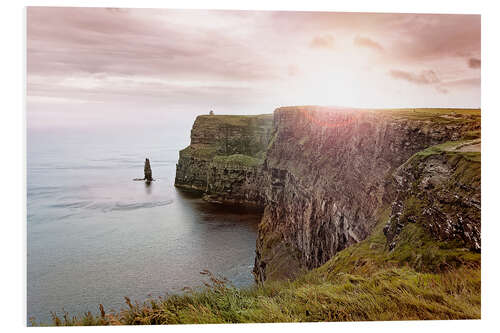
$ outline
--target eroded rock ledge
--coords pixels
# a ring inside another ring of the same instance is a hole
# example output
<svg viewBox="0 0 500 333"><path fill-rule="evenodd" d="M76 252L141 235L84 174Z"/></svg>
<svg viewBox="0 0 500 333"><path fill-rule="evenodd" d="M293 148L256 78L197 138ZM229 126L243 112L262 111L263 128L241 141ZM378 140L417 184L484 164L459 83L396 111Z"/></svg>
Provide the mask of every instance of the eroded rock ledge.
<svg viewBox="0 0 500 333"><path fill-rule="evenodd" d="M393 179L393 173L413 155L431 146L450 141L477 138L480 134L480 110L417 109L397 110L357 110L307 106L277 108L271 126L271 116L220 118L229 116L201 116L196 119L191 135L191 146L181 151L177 169L176 186L202 191L208 199L221 202L252 203L265 207L257 240L254 272L257 280L292 277L302 270L314 268L323 264L339 251L366 238L376 223L375 212L382 206L403 199L404 188ZM473 232L470 245L475 242L477 234ZM388 234L397 237L397 233L388 229Z"/></svg>
<svg viewBox="0 0 500 333"><path fill-rule="evenodd" d="M481 249L480 223L481 219L481 166L480 139L475 140L453 141L431 147L417 153L393 173L394 182L396 186L396 198L392 204L392 214L384 229L384 233L387 239L389 250L393 249L404 227L410 223L419 224L439 241L454 241L456 246L466 248L479 253Z"/></svg>

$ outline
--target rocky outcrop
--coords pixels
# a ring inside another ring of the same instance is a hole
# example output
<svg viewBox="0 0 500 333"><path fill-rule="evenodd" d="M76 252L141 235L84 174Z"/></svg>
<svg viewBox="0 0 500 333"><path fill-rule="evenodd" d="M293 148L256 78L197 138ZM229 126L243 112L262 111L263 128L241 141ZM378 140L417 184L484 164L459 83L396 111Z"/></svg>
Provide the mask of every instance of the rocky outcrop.
<svg viewBox="0 0 500 333"><path fill-rule="evenodd" d="M145 180L150 182L153 181L152 174L152 172L149 159L147 157L145 161L144 172L144 178Z"/></svg>
<svg viewBox="0 0 500 333"><path fill-rule="evenodd" d="M137 181L145 181L147 185L151 183L154 179L152 177L152 171L149 159L147 158L145 159L144 170L144 178L135 178L132 180Z"/></svg>
<svg viewBox="0 0 500 333"><path fill-rule="evenodd" d="M179 160L176 171L175 187L202 192L206 200L217 202L242 203L256 205L262 205L263 201L257 181L269 142L272 129L272 115L242 116L216 115L205 115L196 117L191 133L191 145L179 152Z"/></svg>
<svg viewBox="0 0 500 333"><path fill-rule="evenodd" d="M480 110L417 109L393 110L356 110L308 106L277 108L271 129L269 117L250 122L250 130L244 130L242 124L225 131L221 116L202 116L197 118L191 134L191 145L181 152L177 169L176 186L200 190L215 201L254 202L265 207L258 234L254 272L258 281L295 276L299 271L319 267L341 250L366 238L376 223L375 211L401 196L402 186L393 181L392 173L419 151L444 142L477 137L480 132ZM246 149L255 145L259 148L251 152ZM250 140L259 144L241 144Z"/></svg>
<svg viewBox="0 0 500 333"><path fill-rule="evenodd" d="M480 252L481 246L480 228L481 214L481 165L480 140L450 142L429 148L414 155L394 172L393 178L397 189L397 196L392 205L392 215L384 229L390 251L395 247L402 229L409 223L416 223L421 225L435 238L441 241L454 241L456 246L468 248L473 251Z"/></svg>

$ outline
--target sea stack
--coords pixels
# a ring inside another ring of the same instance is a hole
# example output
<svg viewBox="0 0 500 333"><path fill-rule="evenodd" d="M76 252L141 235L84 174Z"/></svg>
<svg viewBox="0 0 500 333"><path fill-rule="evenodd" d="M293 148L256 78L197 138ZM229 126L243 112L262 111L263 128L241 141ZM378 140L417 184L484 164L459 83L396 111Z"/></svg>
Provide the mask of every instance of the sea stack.
<svg viewBox="0 0 500 333"><path fill-rule="evenodd" d="M144 180L149 181L147 182L153 181L152 174L152 172L149 159L147 157L145 161L144 172Z"/></svg>

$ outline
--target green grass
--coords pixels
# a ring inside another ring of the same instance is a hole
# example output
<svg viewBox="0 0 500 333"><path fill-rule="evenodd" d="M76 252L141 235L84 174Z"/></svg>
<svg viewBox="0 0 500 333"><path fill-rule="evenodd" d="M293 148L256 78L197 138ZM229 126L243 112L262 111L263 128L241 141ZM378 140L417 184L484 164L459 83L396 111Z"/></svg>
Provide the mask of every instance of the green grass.
<svg viewBox="0 0 500 333"><path fill-rule="evenodd" d="M387 113L397 117L419 120L430 120L440 122L463 121L467 121L480 119L481 115L481 109L464 109L442 108L415 108L413 109L405 108L399 109L380 109L376 111Z"/></svg>
<svg viewBox="0 0 500 333"><path fill-rule="evenodd" d="M265 114L261 115L201 115L197 117L192 131L202 132L207 129L221 133L211 140L205 141L205 143L195 143L180 151L180 157L191 158L209 161L218 156L226 157L230 155L242 154L257 158L263 157L266 149L266 144L262 142L262 137L271 131L273 116L272 114ZM247 162L251 164L252 161L234 158L230 162Z"/></svg>
<svg viewBox="0 0 500 333"><path fill-rule="evenodd" d="M480 144L481 140L477 138L473 139L453 141L448 141L438 145L432 146L415 154L418 156L426 156L434 154L437 154L445 152L455 152L460 153L460 148L464 147L469 145Z"/></svg>
<svg viewBox="0 0 500 333"><path fill-rule="evenodd" d="M430 125L439 125L441 126L461 124L473 125L480 125L481 115L481 109L463 109L441 108L416 108L412 109L404 108L399 109L376 109L375 111L392 117L396 119L407 120L412 120L426 122ZM466 133L465 138L470 139L480 137L480 130L472 130Z"/></svg>
<svg viewBox="0 0 500 333"><path fill-rule="evenodd" d="M66 314L61 317L54 315L54 325L141 325L164 324L228 323L340 321L391 320L442 319L480 319L480 291L481 285L480 270L465 267L439 274L418 272L408 267L396 267L376 270L368 276L358 273L353 274L341 272L326 275L313 271L293 281L277 281L250 288L242 289L235 288L222 283L213 283L204 290L158 299L152 299L140 304L126 301L128 308L116 313L101 311L101 315L95 316L89 313L80 317L70 317Z"/></svg>
<svg viewBox="0 0 500 333"><path fill-rule="evenodd" d="M197 144L195 145L191 145L180 151L179 153L181 157L194 157L200 159L207 160L211 160L216 154L216 153L217 148L216 147L212 145Z"/></svg>
<svg viewBox="0 0 500 333"><path fill-rule="evenodd" d="M251 167L255 167L261 164L263 160L253 157L247 155L239 154L232 154L234 155L224 156L219 155L213 158L212 163L223 165L238 166Z"/></svg>
<svg viewBox="0 0 500 333"><path fill-rule="evenodd" d="M424 160L434 155L441 155L445 157L448 164L454 167L455 170L448 183L444 184L448 191L455 192L457 193L462 191L459 184L467 184L469 187L477 184L480 188L481 176L481 151L475 151L468 152L460 151L461 148L472 144L476 144L480 143L480 139L475 139L473 140L450 141L442 144L430 147L413 155L402 167L412 164L417 165L421 165Z"/></svg>
<svg viewBox="0 0 500 333"><path fill-rule="evenodd" d="M464 138L465 140L469 140L481 138L481 130L473 130L465 132Z"/></svg>
<svg viewBox="0 0 500 333"><path fill-rule="evenodd" d="M381 269L407 266L418 272L438 272L465 267L476 269L480 267L480 254L472 252L453 242L435 241L419 223L408 223L403 229L399 236L398 241L393 251L388 251L386 239L383 233L383 228L390 217L388 208L379 215L379 221L369 237L360 243L355 244L340 252L318 270L338 273L342 272L357 273L368 275ZM411 214L412 204L409 199L406 203L408 208L404 214ZM413 207L417 210L420 203L414 200Z"/></svg>
<svg viewBox="0 0 500 333"><path fill-rule="evenodd" d="M205 123L211 123L209 122L224 124L222 125L237 126L247 126L251 124L267 124L272 127L273 114L262 114L260 115L201 115L197 117Z"/></svg>
<svg viewBox="0 0 500 333"><path fill-rule="evenodd" d="M476 177L480 177L481 171L481 151L474 151L468 152L460 151L461 148L466 146L480 143L481 139L475 138L477 139L468 140L448 141L438 145L432 146L416 153L405 162L401 167L404 167L412 163L420 162L433 155L443 155L447 157L448 161L452 164L459 164L459 176L464 176L465 178L461 180L465 182L470 181L470 178Z"/></svg>

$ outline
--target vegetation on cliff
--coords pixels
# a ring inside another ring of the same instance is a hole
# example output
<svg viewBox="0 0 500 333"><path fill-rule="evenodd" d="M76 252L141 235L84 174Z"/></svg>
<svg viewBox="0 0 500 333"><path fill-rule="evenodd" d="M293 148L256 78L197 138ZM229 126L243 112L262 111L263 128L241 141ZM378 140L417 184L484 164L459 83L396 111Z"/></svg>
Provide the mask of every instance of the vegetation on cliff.
<svg viewBox="0 0 500 333"><path fill-rule="evenodd" d="M254 204L258 202L257 189L252 189L255 185L256 169L263 163L265 154L272 129L272 115L257 115L253 116L235 115L204 115L196 117L191 133L191 141L189 146L179 152L179 160L176 171L175 187L194 190L204 193L206 198L216 198L211 201L242 202ZM248 195L243 195L244 191L253 193ZM243 194L236 198L237 194Z"/></svg>
<svg viewBox="0 0 500 333"><path fill-rule="evenodd" d="M246 289L239 289L225 286L221 283L215 283L204 291L180 296L171 296L165 299L151 300L142 304L133 304L127 300L128 308L116 314L102 312L101 316L86 315L79 318L72 318L66 315L61 317L54 316L54 325L136 325L225 323L287 322L338 321L406 320L439 319L480 319L480 270L464 268L439 274L418 272L408 267L381 269L368 276L362 274L342 273L330 276L313 271L293 281L279 281L267 283L263 286Z"/></svg>
<svg viewBox="0 0 500 333"><path fill-rule="evenodd" d="M188 156L190 157L209 160L217 156L227 156L237 154L253 157L263 152L267 147L267 138L272 126L272 115L257 115L253 116L245 115L203 115L197 117L191 135L191 145L180 151L180 157Z"/></svg>
<svg viewBox="0 0 500 333"><path fill-rule="evenodd" d="M264 159L258 158L261 156L254 157L246 155L240 154L232 154L234 155L222 156L217 156L211 161L215 164L218 164L224 166L232 166L251 167L255 167L262 163Z"/></svg>
<svg viewBox="0 0 500 333"><path fill-rule="evenodd" d="M440 240L454 241L455 247L461 246L479 252L481 248L480 224L481 220L481 164L480 139L464 140L446 142L426 149L413 155L410 159L396 170L393 176L395 180L397 191L396 199L392 205L392 215L384 231L390 243L397 239L404 228L410 224L420 225L436 238Z"/></svg>

